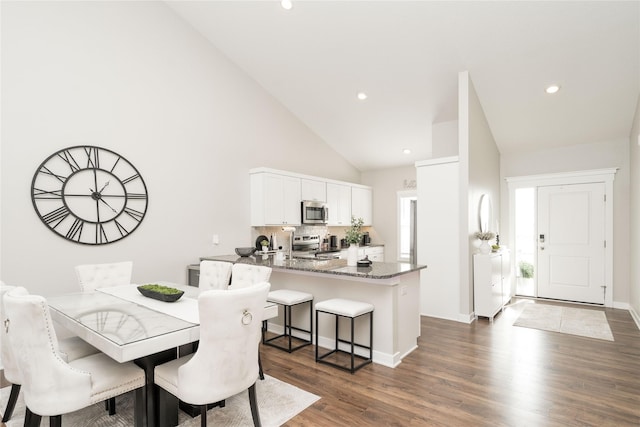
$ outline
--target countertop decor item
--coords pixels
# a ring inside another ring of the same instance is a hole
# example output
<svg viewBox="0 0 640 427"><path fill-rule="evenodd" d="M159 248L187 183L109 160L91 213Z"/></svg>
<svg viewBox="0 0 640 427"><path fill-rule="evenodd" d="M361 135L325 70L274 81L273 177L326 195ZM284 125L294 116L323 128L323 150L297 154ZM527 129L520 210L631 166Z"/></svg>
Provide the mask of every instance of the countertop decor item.
<svg viewBox="0 0 640 427"><path fill-rule="evenodd" d="M489 245L489 241L495 238L495 233L486 231L484 232L477 232L475 233L475 237L481 241L481 243L479 247L480 252L484 254L490 253L492 250L491 246Z"/></svg>
<svg viewBox="0 0 640 427"><path fill-rule="evenodd" d="M496 235L492 232L476 232L474 236L478 239L488 241L494 239Z"/></svg>
<svg viewBox="0 0 640 427"><path fill-rule="evenodd" d="M346 234L345 239L348 244L357 244L361 241L362 237L362 227L365 221L361 218L357 218L353 217L351 219L351 227L347 230Z"/></svg>
<svg viewBox="0 0 640 427"><path fill-rule="evenodd" d="M81 145L61 149L47 157L36 170L31 183L31 195L32 203L39 218L49 229L63 238L78 244L93 245L102 245L111 243L126 237L136 229L145 217L148 204L148 197L146 185L137 169L121 155L111 150L95 146Z"/></svg>
<svg viewBox="0 0 640 427"><path fill-rule="evenodd" d="M263 235L259 235L256 240L255 245L256 250L261 250L261 242L264 240L268 240L267 236Z"/></svg>
<svg viewBox="0 0 640 427"><path fill-rule="evenodd" d="M185 291L178 290L178 289L156 284L147 284L136 287L143 296L166 302L174 302L181 298Z"/></svg>
<svg viewBox="0 0 640 427"><path fill-rule="evenodd" d="M242 257L247 257L252 255L257 249L258 248L252 247L237 247L239 248L235 248L235 250L236 254Z"/></svg>
<svg viewBox="0 0 640 427"><path fill-rule="evenodd" d="M362 259L357 261L357 267L370 267L373 261L369 260L368 255L364 255L366 256Z"/></svg>

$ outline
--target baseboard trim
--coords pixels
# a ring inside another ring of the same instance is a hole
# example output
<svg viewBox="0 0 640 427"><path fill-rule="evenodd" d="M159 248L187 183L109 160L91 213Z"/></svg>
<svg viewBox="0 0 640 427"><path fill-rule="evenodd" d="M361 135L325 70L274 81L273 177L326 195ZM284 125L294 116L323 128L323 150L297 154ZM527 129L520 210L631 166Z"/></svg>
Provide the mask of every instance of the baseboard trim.
<svg viewBox="0 0 640 427"><path fill-rule="evenodd" d="M633 307L629 306L629 311L633 319L637 326L639 330L640 328L640 315L635 311Z"/></svg>

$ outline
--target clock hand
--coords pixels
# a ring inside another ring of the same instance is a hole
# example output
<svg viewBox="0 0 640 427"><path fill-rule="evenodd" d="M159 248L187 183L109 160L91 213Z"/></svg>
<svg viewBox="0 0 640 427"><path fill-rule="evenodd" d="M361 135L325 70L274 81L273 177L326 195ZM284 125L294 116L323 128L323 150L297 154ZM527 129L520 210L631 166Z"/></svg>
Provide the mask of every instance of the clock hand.
<svg viewBox="0 0 640 427"><path fill-rule="evenodd" d="M99 200L101 201L107 206L115 213L118 213L117 210L116 210L109 204L104 199L100 198Z"/></svg>
<svg viewBox="0 0 640 427"><path fill-rule="evenodd" d="M107 181L104 185L100 190L101 191L97 192L101 194L104 189L109 185L110 181Z"/></svg>

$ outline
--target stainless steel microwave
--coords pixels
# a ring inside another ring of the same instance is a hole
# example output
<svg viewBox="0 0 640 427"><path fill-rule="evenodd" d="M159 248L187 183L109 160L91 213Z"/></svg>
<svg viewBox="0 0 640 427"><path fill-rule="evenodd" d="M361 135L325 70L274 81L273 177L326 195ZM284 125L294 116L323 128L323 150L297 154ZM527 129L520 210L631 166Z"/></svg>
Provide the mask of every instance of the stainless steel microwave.
<svg viewBox="0 0 640 427"><path fill-rule="evenodd" d="M301 216L303 224L328 224L328 208L326 203L317 201L307 201L301 201Z"/></svg>

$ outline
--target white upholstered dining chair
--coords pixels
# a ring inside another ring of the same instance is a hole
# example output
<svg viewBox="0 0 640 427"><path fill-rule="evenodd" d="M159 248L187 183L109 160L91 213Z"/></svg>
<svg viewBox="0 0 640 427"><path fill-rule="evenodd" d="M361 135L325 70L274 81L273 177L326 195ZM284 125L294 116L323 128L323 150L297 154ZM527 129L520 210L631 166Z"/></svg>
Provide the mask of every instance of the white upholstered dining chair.
<svg viewBox="0 0 640 427"><path fill-rule="evenodd" d="M199 287L200 291L215 289L225 290L228 288L233 264L229 262L203 260L200 262L199 281Z"/></svg>
<svg viewBox="0 0 640 427"><path fill-rule="evenodd" d="M255 391L255 383L258 377L258 350L261 334L261 323L270 283L261 283L254 286L238 289L204 291L199 295L198 302L200 317L200 341L197 352L155 367L154 374L154 381L160 388L159 407L161 411L160 420L172 426L177 425L178 399L186 403L201 406L201 425L206 427L206 416L207 404L221 401L248 389L254 425L261 426Z"/></svg>
<svg viewBox="0 0 640 427"><path fill-rule="evenodd" d="M231 283L228 289L236 289L254 285L263 282L269 282L272 269L266 266L254 265L238 263L234 263L232 267L231 276Z"/></svg>
<svg viewBox="0 0 640 427"><path fill-rule="evenodd" d="M58 344L46 299L37 295L29 295L26 289L19 287L4 293L5 322L3 326L6 332L20 376L26 408L25 426L40 426L41 416L49 416L51 427L60 427L62 415L114 397L132 390L136 390L135 399L141 399L145 380L144 371L132 362L118 363L101 352L66 363L58 354Z"/></svg>
<svg viewBox="0 0 640 427"><path fill-rule="evenodd" d="M231 282L228 289L239 289L245 287L252 286L259 283L265 282L269 282L272 270L270 267L264 266L254 265L239 263L234 263L232 267ZM260 354L258 356L259 378L264 381L264 374ZM263 331L266 327L266 321L263 321L262 327Z"/></svg>
<svg viewBox="0 0 640 427"><path fill-rule="evenodd" d="M0 281L0 307L2 314L0 329L0 351L4 372L4 377L11 385L10 395L5 409L3 413L2 422L6 423L11 417L16 404L22 383L22 379L11 347L9 343L9 338L4 323L7 319L6 312L4 308L4 295L17 287L10 286ZM98 353L98 350L78 337L74 337L58 340L58 353L61 359L67 362Z"/></svg>
<svg viewBox="0 0 640 427"><path fill-rule="evenodd" d="M84 292L91 291L101 287L107 287L131 284L133 263L130 261L99 264L88 264L75 266L75 270L81 290Z"/></svg>

